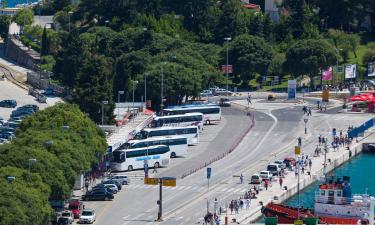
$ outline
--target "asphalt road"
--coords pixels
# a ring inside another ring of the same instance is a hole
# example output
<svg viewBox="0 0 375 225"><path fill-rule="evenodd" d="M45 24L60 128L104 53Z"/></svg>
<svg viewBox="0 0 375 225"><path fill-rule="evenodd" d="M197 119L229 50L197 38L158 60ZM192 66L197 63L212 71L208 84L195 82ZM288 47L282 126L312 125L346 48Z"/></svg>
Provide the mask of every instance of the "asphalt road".
<svg viewBox="0 0 375 225"><path fill-rule="evenodd" d="M212 173L209 188L206 176L206 170L203 169L186 178L177 180L177 187L169 187L163 188L163 214L164 222L160 223L155 222L158 209L156 202L159 194L157 186L147 186L142 184L142 180L135 180L117 195L113 202L91 202L85 203L88 208L95 208L97 212L97 224L125 225L164 224L195 224L203 219L206 209L206 200L212 202L216 196L222 205L243 194L250 187L245 184L239 184L239 176L242 172L247 180L252 174L265 168L268 162L285 157L292 154L294 146L297 142L297 137L301 136L303 140L303 147L306 147L306 153L311 152L317 140L319 134L329 137L331 131L333 127L344 130L348 125L356 125L368 119L369 115L333 114L318 113L314 111L307 124L308 134L303 134L304 125L301 105L285 104L268 104L259 105L260 110L253 112L255 117L255 126L232 153L211 165ZM214 140L219 143L212 143L218 147L235 135L236 127L228 129L224 127ZM231 122L236 123L237 119L244 123L248 123L241 112L231 121L228 116L227 123L229 127ZM177 171L181 168L176 166L172 169ZM230 132L225 134L219 134L228 130Z"/></svg>

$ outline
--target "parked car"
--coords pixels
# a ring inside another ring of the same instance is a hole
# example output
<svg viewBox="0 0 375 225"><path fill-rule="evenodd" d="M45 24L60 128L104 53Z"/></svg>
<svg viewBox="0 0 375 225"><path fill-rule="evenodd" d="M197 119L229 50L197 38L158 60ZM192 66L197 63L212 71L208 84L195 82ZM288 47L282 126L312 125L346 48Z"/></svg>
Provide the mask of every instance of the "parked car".
<svg viewBox="0 0 375 225"><path fill-rule="evenodd" d="M122 189L122 185L120 181L116 180L106 180L101 182L103 183L101 184L115 184L118 188L118 190L121 190Z"/></svg>
<svg viewBox="0 0 375 225"><path fill-rule="evenodd" d="M209 97L213 96L213 94L211 90L203 90L200 94L200 96L205 97Z"/></svg>
<svg viewBox="0 0 375 225"><path fill-rule="evenodd" d="M250 180L250 184L260 184L261 182L261 178L259 174L256 174L252 175Z"/></svg>
<svg viewBox="0 0 375 225"><path fill-rule="evenodd" d="M70 224L73 223L74 219L73 213L72 212L67 210L68 211L64 211L61 213L61 217L68 218Z"/></svg>
<svg viewBox="0 0 375 225"><path fill-rule="evenodd" d="M84 209L80 217L79 222L82 224L90 223L90 224L95 222L96 218L96 214L94 210L90 209Z"/></svg>
<svg viewBox="0 0 375 225"><path fill-rule="evenodd" d="M87 193L82 196L82 199L86 201L93 200L110 200L114 198L114 195L108 191L104 189L96 189L98 190L94 190L86 192Z"/></svg>
<svg viewBox="0 0 375 225"><path fill-rule="evenodd" d="M13 132L9 132L5 131L7 132L1 132L0 134L0 138L4 139L11 140L15 138L15 136Z"/></svg>
<svg viewBox="0 0 375 225"><path fill-rule="evenodd" d="M0 107L15 108L17 106L17 102L14 100L3 100L1 101L0 102Z"/></svg>
<svg viewBox="0 0 375 225"><path fill-rule="evenodd" d="M267 171L272 172L270 173L274 176L277 176L279 173L280 169L278 165L279 164L272 164L274 163L270 164L267 166Z"/></svg>
<svg viewBox="0 0 375 225"><path fill-rule="evenodd" d="M282 169L286 169L286 164L284 162L280 160L276 160L275 162L274 160L274 164L278 164L281 170Z"/></svg>
<svg viewBox="0 0 375 225"><path fill-rule="evenodd" d="M55 93L54 89L50 88L49 88L45 89L45 90L42 94L46 96L54 96L55 94Z"/></svg>
<svg viewBox="0 0 375 225"><path fill-rule="evenodd" d="M111 179L114 179L122 181L122 185L128 185L130 182L130 180L127 176L123 175L114 175L116 176L111 176Z"/></svg>
<svg viewBox="0 0 375 225"><path fill-rule="evenodd" d="M117 185L113 184L100 184L96 185L93 189L104 189L108 190L114 194L117 194L118 190L118 189Z"/></svg>
<svg viewBox="0 0 375 225"><path fill-rule="evenodd" d="M263 179L261 180L270 180L271 182L272 178L272 173L268 171L260 171L260 173L259 173L261 178Z"/></svg>
<svg viewBox="0 0 375 225"><path fill-rule="evenodd" d="M73 214L74 218L78 218L77 219L80 217L81 211L82 211L84 207L82 202L78 200L74 200L70 202L69 203L68 208Z"/></svg>
<svg viewBox="0 0 375 225"><path fill-rule="evenodd" d="M34 112L40 111L39 110L39 106L32 104L26 104L28 105L24 105L18 108L25 108L25 109L29 108L34 110Z"/></svg>
<svg viewBox="0 0 375 225"><path fill-rule="evenodd" d="M3 144L5 144L7 140L2 138L0 138L0 145Z"/></svg>
<svg viewBox="0 0 375 225"><path fill-rule="evenodd" d="M106 187L102 184L99 184L95 186L92 188L93 191L100 190L106 191L112 194L116 194L118 192L116 191L115 190L110 188L111 187Z"/></svg>
<svg viewBox="0 0 375 225"><path fill-rule="evenodd" d="M64 217L60 217L57 219L57 223L55 224L60 225L70 225L71 223L69 219L69 218Z"/></svg>

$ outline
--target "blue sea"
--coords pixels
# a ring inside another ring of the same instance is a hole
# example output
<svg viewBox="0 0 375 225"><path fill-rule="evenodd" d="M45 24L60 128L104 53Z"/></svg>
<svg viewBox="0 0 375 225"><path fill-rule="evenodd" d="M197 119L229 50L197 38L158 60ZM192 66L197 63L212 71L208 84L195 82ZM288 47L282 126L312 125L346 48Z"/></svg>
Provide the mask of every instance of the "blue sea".
<svg viewBox="0 0 375 225"><path fill-rule="evenodd" d="M14 7L18 4L23 4L27 3L38 2L38 0L6 0L8 7ZM2 3L2 0L1 1Z"/></svg>
<svg viewBox="0 0 375 225"><path fill-rule="evenodd" d="M352 194L362 194L367 192L372 195L375 195L375 177L374 168L375 158L375 154L365 154L363 153L354 158L346 163L340 167L334 170L333 175L336 176L349 176L351 184L352 190ZM319 182L315 182L310 186L302 191L300 195L301 206L308 207L312 207L315 192L318 188ZM296 195L284 203L294 206L298 206L298 199L297 195Z"/></svg>

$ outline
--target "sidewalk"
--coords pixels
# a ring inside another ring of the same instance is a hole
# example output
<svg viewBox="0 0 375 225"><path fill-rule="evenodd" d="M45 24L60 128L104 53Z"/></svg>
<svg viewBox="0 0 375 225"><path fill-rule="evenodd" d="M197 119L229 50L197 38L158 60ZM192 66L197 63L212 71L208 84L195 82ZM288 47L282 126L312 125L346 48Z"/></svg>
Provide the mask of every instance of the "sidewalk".
<svg viewBox="0 0 375 225"><path fill-rule="evenodd" d="M247 223L254 223L261 215L261 204L266 205L271 202L280 203L297 193L297 178L294 173L294 171L288 171L283 180L283 187L287 185L287 190L280 188L278 176L270 185L267 191L262 186L256 199L251 199L251 204L249 208L240 210L238 214L231 215L228 208L228 224ZM324 155L323 153L318 157L311 157L312 161L312 166L311 171L305 169L305 173L300 175L300 190L301 190L317 180L323 175ZM330 148L326 156L327 160L327 173L343 163L349 160L350 154L348 150L345 150L346 147L340 147L339 150L334 151ZM362 151L362 140L368 141L368 139L375 140L373 133L368 134L356 144L354 139L350 147L352 157L358 154ZM220 218L223 225L224 223L226 215L221 214ZM309 171L311 175L307 175Z"/></svg>

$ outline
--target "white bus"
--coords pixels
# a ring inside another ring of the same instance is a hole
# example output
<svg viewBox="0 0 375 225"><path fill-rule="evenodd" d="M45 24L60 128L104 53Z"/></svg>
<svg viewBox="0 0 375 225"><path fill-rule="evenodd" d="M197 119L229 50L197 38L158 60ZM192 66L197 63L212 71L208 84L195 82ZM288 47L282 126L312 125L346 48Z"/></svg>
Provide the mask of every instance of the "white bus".
<svg viewBox="0 0 375 225"><path fill-rule="evenodd" d="M165 145L169 146L170 150L170 157L172 158L179 157L183 157L187 156L187 148L188 150L187 138L182 136L166 136L168 137L163 136L161 137L154 137L146 139L140 140L131 140L127 142L120 147L120 150L125 149L146 148L150 146L161 145Z"/></svg>
<svg viewBox="0 0 375 225"><path fill-rule="evenodd" d="M144 165L147 159L147 164L151 167L155 167L157 168L161 166L166 168L169 164L170 156L170 150L168 146L164 145L159 145L157 146L152 146L144 148L117 150L112 153L112 157L111 168L112 171L131 171L135 169L140 169L144 168Z"/></svg>
<svg viewBox="0 0 375 225"><path fill-rule="evenodd" d="M165 116L155 117L151 123L151 127L156 128L154 127L173 126L197 126L201 131L203 128L203 114L201 113L185 113L187 114L179 115L175 115Z"/></svg>
<svg viewBox="0 0 375 225"><path fill-rule="evenodd" d="M164 109L163 112L168 115L179 115L187 113L192 113L196 112L201 113L204 115L204 122L207 124L211 124L211 122L219 122L221 119L221 107L213 104L203 104L201 105L194 105L178 106L171 108Z"/></svg>
<svg viewBox="0 0 375 225"><path fill-rule="evenodd" d="M198 143L199 141L199 130L197 126L189 126L185 127L168 127L150 128L146 128L142 130L139 134L140 138L144 139L152 137L167 136L171 136L180 135L186 137L188 141L188 145L193 145Z"/></svg>

